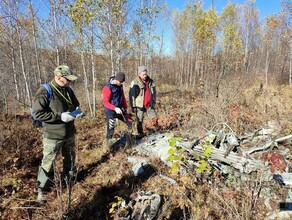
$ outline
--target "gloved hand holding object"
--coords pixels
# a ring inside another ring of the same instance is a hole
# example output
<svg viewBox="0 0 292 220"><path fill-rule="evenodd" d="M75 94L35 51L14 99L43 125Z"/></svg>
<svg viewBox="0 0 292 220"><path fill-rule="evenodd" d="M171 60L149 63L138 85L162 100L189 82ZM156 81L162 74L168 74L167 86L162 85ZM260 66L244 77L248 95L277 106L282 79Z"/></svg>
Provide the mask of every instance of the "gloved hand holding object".
<svg viewBox="0 0 292 220"><path fill-rule="evenodd" d="M70 113L70 115L76 118L81 118L84 114L81 109L80 107L77 107L75 110Z"/></svg>
<svg viewBox="0 0 292 220"><path fill-rule="evenodd" d="M69 122L73 121L75 119L71 114L70 116L70 112L65 112L61 113L61 120L66 123Z"/></svg>
<svg viewBox="0 0 292 220"><path fill-rule="evenodd" d="M117 114L122 114L122 110L119 108L117 107L114 109Z"/></svg>
<svg viewBox="0 0 292 220"><path fill-rule="evenodd" d="M84 113L83 112L81 113L76 115L75 119L76 117L76 119L81 118L83 117Z"/></svg>

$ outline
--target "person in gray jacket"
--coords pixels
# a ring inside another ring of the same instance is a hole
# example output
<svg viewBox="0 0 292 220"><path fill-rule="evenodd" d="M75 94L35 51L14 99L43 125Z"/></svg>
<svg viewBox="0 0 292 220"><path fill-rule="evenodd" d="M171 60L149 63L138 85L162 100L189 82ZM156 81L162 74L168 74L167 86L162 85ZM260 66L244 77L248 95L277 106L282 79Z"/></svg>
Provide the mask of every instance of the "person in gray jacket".
<svg viewBox="0 0 292 220"><path fill-rule="evenodd" d="M153 126L157 126L157 115L155 110L156 96L156 89L154 81L149 76L147 72L147 68L144 66L139 66L137 70L137 76L131 83L129 91L129 99L132 112L136 114L137 122L137 127L138 137L142 137L145 135L143 131L143 126L144 114L146 113L151 120Z"/></svg>
<svg viewBox="0 0 292 220"><path fill-rule="evenodd" d="M37 179L38 196L36 201L43 202L44 198L43 191L47 189L53 177L53 168L57 154L61 149L63 158L63 178L66 180L72 178L75 167L75 136L76 130L74 124L74 119L82 116L83 114L80 110L77 115L72 114L75 110L79 108L79 103L73 91L69 86L71 82L77 79L77 78L69 67L65 65L59 65L54 71L54 78L49 84L52 91L51 98L45 87L41 86L36 93L33 105L33 115L35 119L41 121L43 125L43 156Z"/></svg>

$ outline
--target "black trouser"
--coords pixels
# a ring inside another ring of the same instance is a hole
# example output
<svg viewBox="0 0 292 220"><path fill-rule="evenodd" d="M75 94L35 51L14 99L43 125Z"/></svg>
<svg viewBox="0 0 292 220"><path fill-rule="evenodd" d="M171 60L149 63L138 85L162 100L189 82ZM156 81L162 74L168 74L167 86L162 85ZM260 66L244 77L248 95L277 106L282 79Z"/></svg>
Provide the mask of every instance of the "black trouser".
<svg viewBox="0 0 292 220"><path fill-rule="evenodd" d="M114 110L110 110L106 108L105 107L105 111L107 123L107 133L106 137L107 139L111 139L113 137L115 126L115 122L116 118L122 121L127 124L128 127L132 126L132 123L126 118L121 114L117 114Z"/></svg>

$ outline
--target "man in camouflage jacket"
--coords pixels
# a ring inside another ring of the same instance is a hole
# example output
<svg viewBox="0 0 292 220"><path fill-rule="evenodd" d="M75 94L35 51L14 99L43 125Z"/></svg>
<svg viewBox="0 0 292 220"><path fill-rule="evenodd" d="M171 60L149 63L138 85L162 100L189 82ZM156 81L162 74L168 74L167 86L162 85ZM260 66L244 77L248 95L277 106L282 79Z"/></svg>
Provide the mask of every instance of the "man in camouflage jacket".
<svg viewBox="0 0 292 220"><path fill-rule="evenodd" d="M75 168L75 136L76 130L74 124L74 119L82 116L83 113L73 116L69 113L79 108L79 102L71 88L69 86L71 82L77 79L69 67L65 65L60 65L54 71L54 78L49 84L52 90L52 95L50 99L48 92L44 86L41 86L36 93L33 108L33 113L36 120L42 121L43 127L43 158L39 169L37 181L38 193L37 201L42 202L43 200L43 190L47 189L53 176L53 168L57 154L61 149L63 158L63 179L68 178L73 176L73 172Z"/></svg>

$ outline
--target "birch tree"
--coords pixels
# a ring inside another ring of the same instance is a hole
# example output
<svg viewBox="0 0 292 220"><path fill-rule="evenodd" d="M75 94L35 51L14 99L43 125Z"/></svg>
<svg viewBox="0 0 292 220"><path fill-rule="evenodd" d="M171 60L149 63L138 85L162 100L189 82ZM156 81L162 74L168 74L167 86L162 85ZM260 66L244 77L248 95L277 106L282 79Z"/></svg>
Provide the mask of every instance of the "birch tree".
<svg viewBox="0 0 292 220"><path fill-rule="evenodd" d="M25 60L24 43L27 38L27 34L26 25L27 23L23 16L19 11L20 3L13 1L9 1L5 2L6 6L7 6L4 12L9 19L10 31L11 29L10 36L10 44L11 54L10 54L12 69L14 77L14 82L16 90L16 98L19 103L22 96L24 99L23 104L31 104L31 95L28 78L28 74L26 70ZM18 70L20 70L21 74L17 74ZM21 91L20 88L25 88ZM21 79L20 81L20 77L22 77Z"/></svg>
<svg viewBox="0 0 292 220"><path fill-rule="evenodd" d="M2 27L1 32L1 42L2 40L1 49L2 55L6 55L5 56L1 56L4 62L1 62L2 67L4 71L3 70L3 74L7 72L7 64L11 66L11 70L13 82L12 83L10 82L5 80L5 79L4 74L3 76L4 82L6 81L6 85L6 86L12 84L15 89L15 96L16 100L20 100L19 81L19 75L17 74L16 67L16 57L15 34L15 24L16 20L13 13L14 11L14 6L13 2L1 2L1 17L2 15L1 23ZM5 84L3 84L3 89L2 89L4 100L6 100L7 106L8 104L8 100L6 96L10 91L9 90L5 88Z"/></svg>
<svg viewBox="0 0 292 220"><path fill-rule="evenodd" d="M258 11L254 6L255 0L249 0L243 5L242 16L241 27L242 39L244 47L244 64L243 64L245 74L248 74L250 70L251 62L253 60L251 56L252 55L252 51L255 49L256 45L256 39L258 36L259 32Z"/></svg>
<svg viewBox="0 0 292 220"><path fill-rule="evenodd" d="M282 0L281 2L283 7L282 8L280 15L279 13L279 18L281 22L281 26L283 30L282 35L281 33L281 38L283 42L284 48L287 50L282 52L287 55L289 66L289 71L288 69L289 74L288 79L289 85L292 85L292 2L289 0ZM285 63L283 63L282 68L282 74L283 74L285 67Z"/></svg>
<svg viewBox="0 0 292 220"><path fill-rule="evenodd" d="M261 42L264 48L265 60L264 65L265 87L266 86L268 86L268 78L269 68L271 60L271 56L277 56L276 52L275 52L278 47L279 32L277 31L280 26L279 27L279 22L276 16L271 16L266 18L266 22L264 35Z"/></svg>
<svg viewBox="0 0 292 220"><path fill-rule="evenodd" d="M28 8L29 8L31 23L32 21L31 28L31 34L33 39L34 53L35 57L35 61L37 68L37 80L39 84L39 86L42 82L41 70L40 65L40 61L39 48L37 44L38 41L37 36L38 36L37 32L36 17L32 3L30 1Z"/></svg>
<svg viewBox="0 0 292 220"><path fill-rule="evenodd" d="M26 95L26 100L29 104L30 107L32 103L32 102L30 89L28 81L28 76L26 70L25 62L24 59L23 42L22 38L21 37L21 26L20 22L16 22L15 26L16 28L16 33L18 42L18 49L20 62L22 75L24 80Z"/></svg>
<svg viewBox="0 0 292 220"><path fill-rule="evenodd" d="M133 45L137 45L134 48L138 58L136 66L140 65L144 65L149 66L149 61L152 60L151 58L155 49L153 45L159 43L160 39L159 37L155 35L155 31L157 23L157 19L161 13L165 10L165 6L162 0L140 0L139 5L136 10L136 15L134 18L133 33L135 41L134 41Z"/></svg>
<svg viewBox="0 0 292 220"><path fill-rule="evenodd" d="M96 85L97 83L95 61L96 45L98 41L105 55L110 57L111 75L114 75L118 71L122 71L122 48L124 40L123 39L125 35L121 34L124 29L125 21L125 5L126 1L120 1L104 0L98 1L96 5L89 1L81 1L77 0L73 4L69 6L69 15L81 35L88 30L90 30L86 32L91 34L88 40L90 47L90 54L92 78L92 114L95 115L96 97ZM82 54L82 60L84 57ZM87 84L88 80L85 81ZM99 28L94 28L96 26Z"/></svg>
<svg viewBox="0 0 292 220"><path fill-rule="evenodd" d="M15 88L17 96L16 98L19 99L19 94L17 85L11 82L11 79L16 80L16 76L15 72L12 72L12 77L7 77L9 76L6 64L8 63L10 64L14 64L10 58L10 54L11 48L10 44L11 40L11 36L10 33L11 33L13 29L8 27L7 22L1 19L0 20L0 83L1 93L0 106L1 110L4 110L4 112L8 113L8 94L10 94ZM0 16L2 16L6 18L4 19L10 21L9 17L4 16L4 14L0 13Z"/></svg>
<svg viewBox="0 0 292 220"><path fill-rule="evenodd" d="M180 86L186 85L187 88L189 84L189 80L186 79L186 75L189 73L186 73L186 62L188 55L191 51L193 47L193 43L192 39L193 31L191 27L191 21L190 17L189 17L191 13L186 9L181 12L180 14L178 11L174 11L173 16L173 27L174 29L173 34L174 32L175 53L177 65L178 66L176 72L177 76L176 76Z"/></svg>
<svg viewBox="0 0 292 220"><path fill-rule="evenodd" d="M205 95L207 95L211 90L214 76L217 77L215 74L217 73L216 69L217 67L213 61L214 53L215 46L217 42L217 37L216 35L218 30L219 20L218 14L216 13L214 9L211 8L204 12L203 12L195 22L195 39L199 44L199 48L200 48L199 52L201 67L199 70L199 77L203 80L205 87Z"/></svg>
<svg viewBox="0 0 292 220"><path fill-rule="evenodd" d="M93 13L96 10L90 7L89 3L82 1L75 1L72 5L68 5L68 15L74 24L74 30L76 30L75 39L75 43L77 51L79 52L82 66L84 88L86 96L86 101L89 108L90 114L91 117L95 117L96 101L96 76L94 56L95 51L94 22L95 17ZM88 54L90 57L90 65L86 65L86 58ZM87 74L87 70L88 72L91 66L91 73L92 74ZM90 99L90 94L92 94L92 99ZM90 75L92 80L90 84ZM90 93L90 85L92 89Z"/></svg>
<svg viewBox="0 0 292 220"><path fill-rule="evenodd" d="M243 57L244 53L243 52L243 46L240 38L239 25L239 19L236 5L230 2L223 10L220 18L221 28L223 35L223 49L222 58L221 71L221 75L230 74L235 74L239 72L242 65Z"/></svg>
<svg viewBox="0 0 292 220"><path fill-rule="evenodd" d="M202 4L198 3L188 3L185 8L180 14L177 12L174 14L173 21L175 45L175 53L177 57L179 65L178 70L180 77L180 81L182 85L186 85L186 88L191 85L196 85L196 78L199 77L202 53L201 52L201 42L197 35L198 33L199 21L202 17L203 13Z"/></svg>

